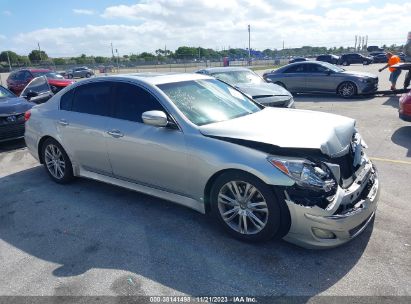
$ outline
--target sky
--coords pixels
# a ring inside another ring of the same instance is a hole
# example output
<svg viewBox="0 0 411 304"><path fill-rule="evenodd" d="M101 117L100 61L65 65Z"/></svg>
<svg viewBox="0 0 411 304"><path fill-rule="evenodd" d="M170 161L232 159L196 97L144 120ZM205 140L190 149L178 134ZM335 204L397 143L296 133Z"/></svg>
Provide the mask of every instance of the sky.
<svg viewBox="0 0 411 304"><path fill-rule="evenodd" d="M392 0L199 0L70 0L66 1L50 0L32 1L0 0L0 50L11 50L21 55L26 55L38 45L51 57L68 57L82 54L98 56L111 56L111 42L121 55L137 54L144 51L153 52L157 49L169 49L173 51L180 46L198 46L220 50L230 48L248 48L248 23L251 27L251 48L259 50L281 48L284 40L285 47L300 47L306 45L334 47L354 45L355 35L364 36L368 35L368 45L404 44L408 33L411 29L411 2Z"/></svg>

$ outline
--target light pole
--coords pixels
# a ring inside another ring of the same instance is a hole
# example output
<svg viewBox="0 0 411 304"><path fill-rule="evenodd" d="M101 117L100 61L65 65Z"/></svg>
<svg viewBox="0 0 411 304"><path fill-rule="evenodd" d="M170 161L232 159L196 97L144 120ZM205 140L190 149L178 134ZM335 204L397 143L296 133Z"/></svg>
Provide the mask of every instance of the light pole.
<svg viewBox="0 0 411 304"><path fill-rule="evenodd" d="M250 40L250 25L248 25L248 41L249 39L248 44L248 64L251 65L251 55Z"/></svg>
<svg viewBox="0 0 411 304"><path fill-rule="evenodd" d="M9 66L9 70L11 73L11 65L8 51L6 51L8 62Z"/></svg>
<svg viewBox="0 0 411 304"><path fill-rule="evenodd" d="M118 49L115 50L117 54L117 63L118 73L119 71L119 54Z"/></svg>

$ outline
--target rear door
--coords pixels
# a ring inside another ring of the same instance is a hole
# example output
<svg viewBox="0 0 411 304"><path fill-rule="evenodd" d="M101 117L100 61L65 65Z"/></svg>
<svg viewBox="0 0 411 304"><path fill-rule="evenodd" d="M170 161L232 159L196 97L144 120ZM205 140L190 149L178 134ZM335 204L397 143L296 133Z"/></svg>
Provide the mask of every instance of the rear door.
<svg viewBox="0 0 411 304"><path fill-rule="evenodd" d="M56 123L65 150L71 155L73 160L86 170L107 175L112 175L112 172L108 157L106 141L108 136L106 132L108 127L108 118L110 115L110 101L112 90L112 83L108 81L88 83L77 87L67 92L61 97L59 117Z"/></svg>
<svg viewBox="0 0 411 304"><path fill-rule="evenodd" d="M187 193L187 166L188 160L185 142L184 134L181 130L174 128L152 126L143 123L142 114L147 111L156 110L168 113L151 92L144 88L131 83L123 82L118 82L115 86L113 98L113 118L109 120L108 131L111 135L107 141L110 161L112 166L114 175L118 178L161 189L183 195Z"/></svg>

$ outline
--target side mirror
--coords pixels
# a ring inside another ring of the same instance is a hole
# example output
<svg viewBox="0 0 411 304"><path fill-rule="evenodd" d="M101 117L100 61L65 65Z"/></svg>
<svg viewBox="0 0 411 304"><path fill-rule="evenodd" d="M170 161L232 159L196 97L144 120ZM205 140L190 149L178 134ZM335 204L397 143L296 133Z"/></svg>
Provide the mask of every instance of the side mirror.
<svg viewBox="0 0 411 304"><path fill-rule="evenodd" d="M154 111L147 111L142 114L142 119L144 123L150 125L158 127L165 127L169 124L168 123L167 115L162 111L152 110Z"/></svg>
<svg viewBox="0 0 411 304"><path fill-rule="evenodd" d="M25 97L29 100L34 97L38 96L38 93L34 91L30 90L29 90L26 95Z"/></svg>

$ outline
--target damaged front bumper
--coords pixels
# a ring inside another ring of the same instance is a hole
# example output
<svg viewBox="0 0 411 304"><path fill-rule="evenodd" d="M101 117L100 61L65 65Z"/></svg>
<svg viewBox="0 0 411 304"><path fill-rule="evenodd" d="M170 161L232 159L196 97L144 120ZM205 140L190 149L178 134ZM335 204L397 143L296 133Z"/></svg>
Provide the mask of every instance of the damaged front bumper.
<svg viewBox="0 0 411 304"><path fill-rule="evenodd" d="M372 220L376 210L379 193L379 183L377 171L369 160L358 172L357 176L353 183L348 188L344 189L339 186L334 198L325 209L315 206L306 206L293 201L285 189L285 200L290 212L291 224L288 234L284 236L285 240L307 248L328 248L337 246L347 242L354 238L362 232Z"/></svg>

